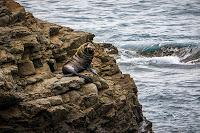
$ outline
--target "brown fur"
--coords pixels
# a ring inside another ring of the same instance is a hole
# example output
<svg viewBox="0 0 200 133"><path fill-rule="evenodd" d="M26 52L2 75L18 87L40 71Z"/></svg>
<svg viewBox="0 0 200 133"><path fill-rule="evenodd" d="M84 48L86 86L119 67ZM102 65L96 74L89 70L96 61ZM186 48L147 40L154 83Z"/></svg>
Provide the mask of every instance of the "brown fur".
<svg viewBox="0 0 200 133"><path fill-rule="evenodd" d="M85 79L85 80L90 82L91 79L88 77L84 75L79 74L79 72L81 72L85 70L90 70L91 72L96 74L95 72L91 70L91 64L94 54L95 47L93 43L89 42L87 43L86 43L82 45L78 48L76 53L75 54L69 61L64 64L62 70L63 74L71 74L76 75Z"/></svg>

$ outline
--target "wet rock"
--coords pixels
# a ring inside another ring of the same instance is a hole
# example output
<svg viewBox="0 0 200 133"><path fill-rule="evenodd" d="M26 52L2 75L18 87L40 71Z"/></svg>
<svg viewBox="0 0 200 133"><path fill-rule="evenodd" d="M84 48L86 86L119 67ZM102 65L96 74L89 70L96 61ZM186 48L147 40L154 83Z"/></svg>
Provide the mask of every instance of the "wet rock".
<svg viewBox="0 0 200 133"><path fill-rule="evenodd" d="M194 52L188 56L184 59L181 60L181 62L188 62L195 63L199 62L200 58L200 51L196 51Z"/></svg>
<svg viewBox="0 0 200 133"><path fill-rule="evenodd" d="M143 133L153 133L152 126L152 122L150 122L150 121L145 118L147 117L143 117L143 120L140 124L140 131Z"/></svg>

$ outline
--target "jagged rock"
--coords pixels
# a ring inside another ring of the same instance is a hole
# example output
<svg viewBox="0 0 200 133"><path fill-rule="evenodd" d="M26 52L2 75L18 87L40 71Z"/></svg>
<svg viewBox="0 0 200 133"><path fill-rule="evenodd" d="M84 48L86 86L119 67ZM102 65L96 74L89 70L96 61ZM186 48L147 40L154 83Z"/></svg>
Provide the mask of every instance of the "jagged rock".
<svg viewBox="0 0 200 133"><path fill-rule="evenodd" d="M22 133L29 132L47 132L51 133L56 132L141 132L152 132L151 128L152 124L143 118L142 109L137 96L138 90L133 80L129 75L121 73L115 59L108 54L117 54L117 48L110 44L95 44L96 47L95 56L92 62L93 67L97 70L98 76L86 71L81 73L92 78L94 82L89 84L85 83L84 79L73 75L63 75L61 70L64 63L76 52L77 48L86 42L92 42L94 35L90 33L79 31L74 31L73 29L46 22L35 18L31 13L25 12L24 8L12 0L1 0L0 3L0 76L0 127L0 132L18 132Z"/></svg>

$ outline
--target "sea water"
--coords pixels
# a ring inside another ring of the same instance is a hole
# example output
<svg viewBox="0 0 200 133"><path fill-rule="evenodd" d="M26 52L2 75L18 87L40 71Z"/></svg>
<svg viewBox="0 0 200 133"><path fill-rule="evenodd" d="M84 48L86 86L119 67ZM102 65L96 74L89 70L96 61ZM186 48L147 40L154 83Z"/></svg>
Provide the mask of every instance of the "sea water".
<svg viewBox="0 0 200 133"><path fill-rule="evenodd" d="M153 129L156 133L165 132L163 133L174 132L195 133L200 131L200 65L189 62L185 63L181 62L181 58L177 55L165 56L149 56L144 57L137 52L146 50L148 52L158 49L163 46L173 46L174 50L179 47L189 48L195 46L195 50L199 50L200 44L200 0L98 0L40 0L17 0L38 18L52 22L78 30L87 31L96 34L95 41L98 42L108 42L113 44L119 48L119 56L117 60L123 73L129 73L134 79L139 91L139 98L140 102L143 106L143 110L144 114L149 120L153 122Z"/></svg>

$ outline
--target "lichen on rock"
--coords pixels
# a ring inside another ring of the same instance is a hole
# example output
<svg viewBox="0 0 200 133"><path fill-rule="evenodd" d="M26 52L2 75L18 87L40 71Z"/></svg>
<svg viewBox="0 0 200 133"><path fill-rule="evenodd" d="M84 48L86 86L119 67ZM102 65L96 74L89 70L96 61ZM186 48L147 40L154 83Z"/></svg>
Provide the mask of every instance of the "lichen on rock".
<svg viewBox="0 0 200 133"><path fill-rule="evenodd" d="M86 71L82 73L89 76L95 81L92 83L85 83L84 79L76 76L66 77L61 72L61 68L65 61L69 59L76 51L76 49L84 43L93 41L94 35L86 32L76 31L68 27L64 27L37 19L30 13L25 11L23 7L12 0L2 0L0 3L0 88L0 132L61 132L59 133L68 132L151 132L151 122L145 120L142 113L142 107L139 102L137 94L138 90L132 78L126 74L122 74L114 58L109 54L117 54L118 50L113 45L109 44L95 43L96 49L94 58L92 64L100 76L93 75ZM145 125L145 128L141 128L141 125Z"/></svg>

